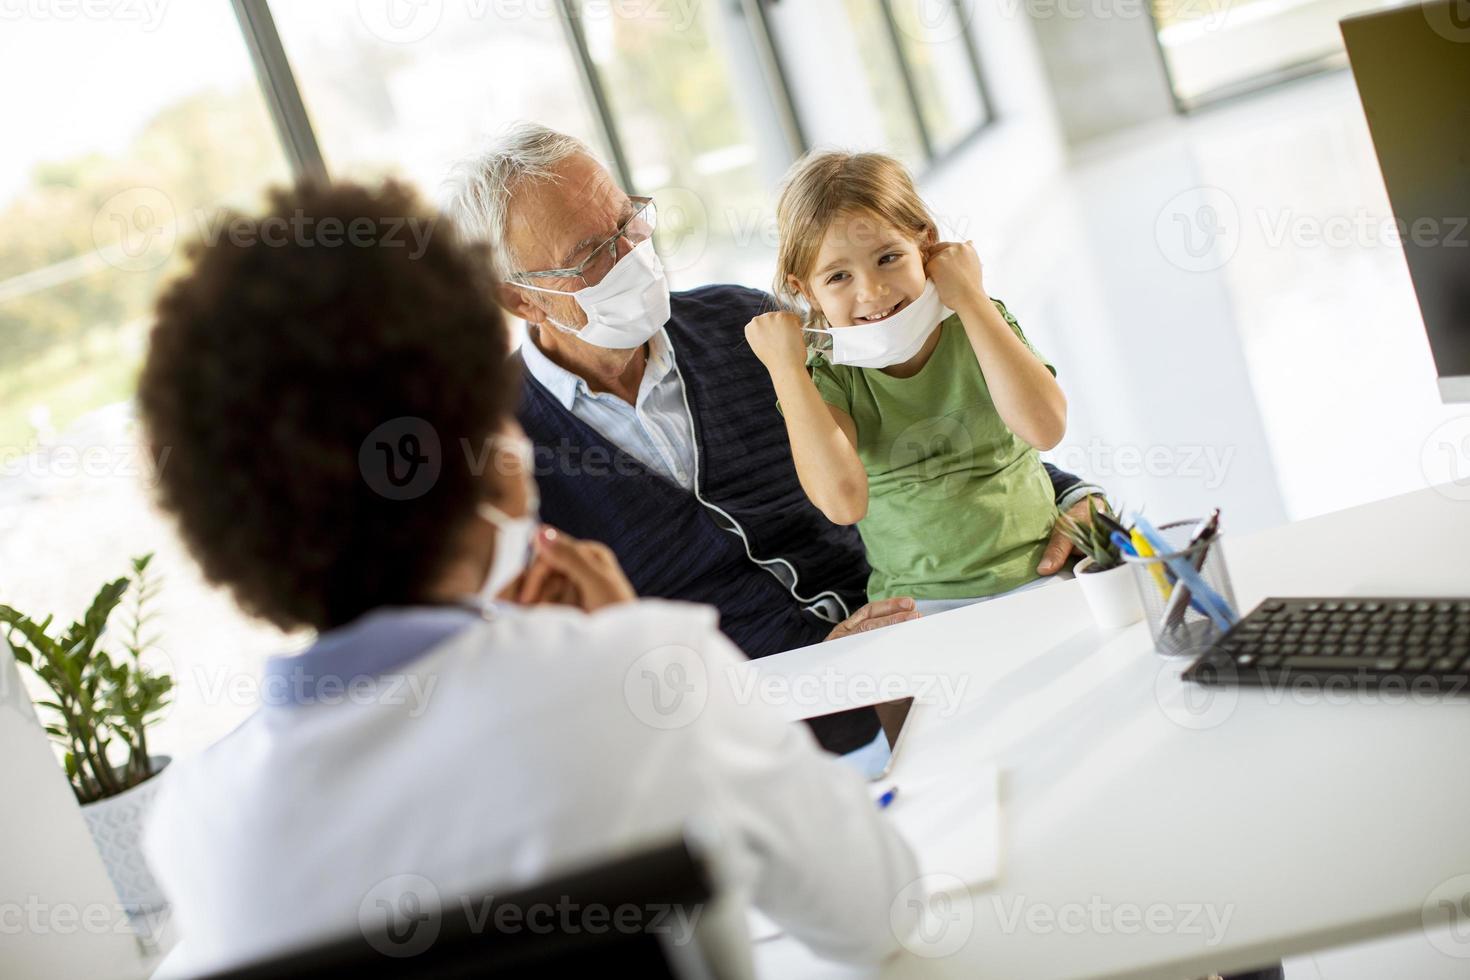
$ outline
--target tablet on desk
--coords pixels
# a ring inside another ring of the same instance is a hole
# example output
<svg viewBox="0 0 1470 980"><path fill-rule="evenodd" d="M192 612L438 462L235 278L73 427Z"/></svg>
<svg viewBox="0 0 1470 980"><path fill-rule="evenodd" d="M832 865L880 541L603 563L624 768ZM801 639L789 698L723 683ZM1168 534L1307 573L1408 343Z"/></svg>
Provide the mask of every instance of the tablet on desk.
<svg viewBox="0 0 1470 980"><path fill-rule="evenodd" d="M840 761L854 768L870 781L884 778L891 770L903 736L914 701L914 697L904 697L878 704L849 709L805 719L823 748L837 756Z"/></svg>

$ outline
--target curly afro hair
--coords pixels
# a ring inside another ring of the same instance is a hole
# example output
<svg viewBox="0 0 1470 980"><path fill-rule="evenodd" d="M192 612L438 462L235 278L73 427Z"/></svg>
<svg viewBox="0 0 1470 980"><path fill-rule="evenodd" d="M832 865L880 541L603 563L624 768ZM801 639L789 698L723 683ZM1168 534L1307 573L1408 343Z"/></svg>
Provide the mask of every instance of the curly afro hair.
<svg viewBox="0 0 1470 980"><path fill-rule="evenodd" d="M447 561L455 535L488 490L478 449L506 421L519 388L488 252L466 242L401 183L377 187L305 185L272 192L266 215L226 215L214 242L191 245L189 269L160 296L138 393L139 410L154 454L162 506L176 517L182 534L210 581L229 586L242 608L283 628L339 626L378 606L418 602Z"/></svg>

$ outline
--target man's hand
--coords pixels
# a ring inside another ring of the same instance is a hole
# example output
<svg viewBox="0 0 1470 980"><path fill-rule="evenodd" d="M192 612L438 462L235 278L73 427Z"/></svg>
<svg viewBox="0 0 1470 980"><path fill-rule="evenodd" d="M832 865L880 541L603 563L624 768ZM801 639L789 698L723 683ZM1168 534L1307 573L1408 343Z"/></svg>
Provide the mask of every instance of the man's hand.
<svg viewBox="0 0 1470 980"><path fill-rule="evenodd" d="M773 377L784 371L803 369L806 361L806 348L802 333L801 320L795 313L780 311L758 315L745 326L745 336L753 351Z"/></svg>
<svg viewBox="0 0 1470 980"><path fill-rule="evenodd" d="M824 640L829 641L920 618L921 614L915 608L914 599L907 597L897 597L870 603L862 607L833 629Z"/></svg>
<svg viewBox="0 0 1470 980"><path fill-rule="evenodd" d="M1050 575L1060 571L1073 550L1072 542L1064 533L1060 518L1054 524L1050 540L1036 571L1042 575ZM1090 496L1082 499L1071 506L1065 513L1080 525L1091 525L1088 501L1094 498ZM1106 503L1099 498L1099 510L1105 509Z"/></svg>
<svg viewBox="0 0 1470 980"><path fill-rule="evenodd" d="M963 243L943 242L931 246L925 254L925 275L934 282L940 300L947 308L960 312L977 305L986 299L981 262L972 242Z"/></svg>

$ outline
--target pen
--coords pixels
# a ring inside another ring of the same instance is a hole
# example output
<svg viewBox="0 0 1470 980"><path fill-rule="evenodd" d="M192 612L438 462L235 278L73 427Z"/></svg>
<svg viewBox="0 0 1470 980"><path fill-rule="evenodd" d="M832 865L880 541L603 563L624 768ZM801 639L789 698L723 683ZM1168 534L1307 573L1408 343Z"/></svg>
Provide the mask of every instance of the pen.
<svg viewBox="0 0 1470 980"><path fill-rule="evenodd" d="M1168 555L1166 551L1162 559L1191 590L1195 599L1204 604L1204 611L1222 632L1227 632L1239 617L1219 593L1209 586L1189 562L1175 555ZM1157 542L1159 548L1166 548L1163 538L1140 514L1136 519L1134 535Z"/></svg>
<svg viewBox="0 0 1470 980"><path fill-rule="evenodd" d="M1135 526L1131 532L1132 541L1136 555L1143 558L1157 557L1155 551L1137 527ZM1158 562L1149 563L1148 567L1154 578L1162 596L1166 599L1169 595L1171 586L1164 573L1162 564Z"/></svg>
<svg viewBox="0 0 1470 980"><path fill-rule="evenodd" d="M880 810L888 808L896 798L898 791L897 785L892 786L878 797L876 803Z"/></svg>
<svg viewBox="0 0 1470 980"><path fill-rule="evenodd" d="M1196 571L1202 571L1208 552L1209 542L1217 532L1220 512L1217 508L1197 525L1190 537L1186 551L1198 551L1189 559ZM1166 627L1176 625L1183 619L1186 603L1194 607L1203 615L1209 614L1199 601L1192 596L1187 585L1177 582L1166 606L1163 618Z"/></svg>

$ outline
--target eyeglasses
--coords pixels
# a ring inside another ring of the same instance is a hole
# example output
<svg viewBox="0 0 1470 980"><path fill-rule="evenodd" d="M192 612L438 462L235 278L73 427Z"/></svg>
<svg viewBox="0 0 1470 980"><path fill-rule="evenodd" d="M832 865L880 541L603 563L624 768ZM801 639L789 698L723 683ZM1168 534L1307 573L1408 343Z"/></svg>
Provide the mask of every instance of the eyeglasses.
<svg viewBox="0 0 1470 980"><path fill-rule="evenodd" d="M534 289L540 289L530 279L581 279L584 286L591 286L601 281L616 262L619 241L626 240L635 246L651 238L657 221L657 209L652 197L630 196L630 201L636 206L632 215L622 222L614 234L596 246L584 260L574 267L515 273L507 277L508 281Z"/></svg>

